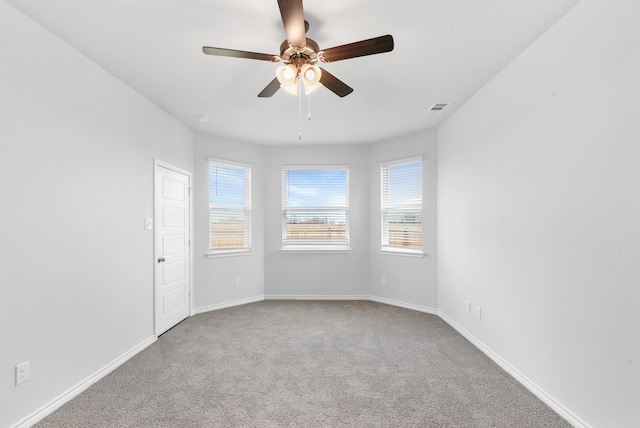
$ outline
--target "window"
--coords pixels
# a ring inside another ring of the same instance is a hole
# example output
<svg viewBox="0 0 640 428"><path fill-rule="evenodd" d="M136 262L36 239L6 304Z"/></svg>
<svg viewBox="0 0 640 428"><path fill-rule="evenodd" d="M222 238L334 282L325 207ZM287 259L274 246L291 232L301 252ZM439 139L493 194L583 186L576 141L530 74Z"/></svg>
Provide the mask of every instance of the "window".
<svg viewBox="0 0 640 428"><path fill-rule="evenodd" d="M251 166L234 162L209 158L209 190L210 256L223 255L232 255L236 253L247 253L251 251Z"/></svg>
<svg viewBox="0 0 640 428"><path fill-rule="evenodd" d="M382 251L384 253L416 255L423 256L422 247L422 157L415 157L381 164L381 207Z"/></svg>
<svg viewBox="0 0 640 428"><path fill-rule="evenodd" d="M349 168L344 166L328 166L306 167L287 166L282 168L282 235L283 251L289 250L348 251L349 241L349 224L348 220L349 200Z"/></svg>

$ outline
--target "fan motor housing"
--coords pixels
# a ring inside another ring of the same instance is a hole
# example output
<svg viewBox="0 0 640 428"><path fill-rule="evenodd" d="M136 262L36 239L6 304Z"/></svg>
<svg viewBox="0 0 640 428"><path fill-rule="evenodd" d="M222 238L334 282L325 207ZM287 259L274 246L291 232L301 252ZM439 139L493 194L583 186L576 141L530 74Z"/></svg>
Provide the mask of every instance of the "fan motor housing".
<svg viewBox="0 0 640 428"><path fill-rule="evenodd" d="M318 60L318 53L320 50L318 45L313 39L306 38L306 46L302 48L298 48L293 46L290 46L287 40L283 41L280 47L280 57L285 64L293 64L298 67L300 67L305 64L315 64Z"/></svg>

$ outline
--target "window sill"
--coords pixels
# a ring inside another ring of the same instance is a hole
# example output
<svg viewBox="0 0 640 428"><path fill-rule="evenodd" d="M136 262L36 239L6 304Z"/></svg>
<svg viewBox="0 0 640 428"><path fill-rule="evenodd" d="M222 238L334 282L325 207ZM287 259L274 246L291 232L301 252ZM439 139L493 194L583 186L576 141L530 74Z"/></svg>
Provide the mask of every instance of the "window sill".
<svg viewBox="0 0 640 428"><path fill-rule="evenodd" d="M390 247L384 247L380 250L379 254L384 255L400 256L411 257L424 258L427 254L421 250L411 249L396 248Z"/></svg>
<svg viewBox="0 0 640 428"><path fill-rule="evenodd" d="M239 249L237 250L215 250L209 251L206 255L207 258L211 258L228 257L237 256L252 255L253 253L252 249Z"/></svg>
<svg viewBox="0 0 640 428"><path fill-rule="evenodd" d="M348 254L352 252L351 248L347 246L322 246L300 245L290 245L281 247L281 254L296 253L311 253L334 254Z"/></svg>

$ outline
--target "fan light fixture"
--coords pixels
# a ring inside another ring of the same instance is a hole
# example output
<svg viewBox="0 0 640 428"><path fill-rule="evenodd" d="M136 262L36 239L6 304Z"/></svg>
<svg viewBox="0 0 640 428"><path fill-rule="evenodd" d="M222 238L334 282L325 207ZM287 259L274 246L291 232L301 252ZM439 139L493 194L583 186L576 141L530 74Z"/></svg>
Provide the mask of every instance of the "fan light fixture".
<svg viewBox="0 0 640 428"><path fill-rule="evenodd" d="M298 79L298 70L293 64L289 64L278 68L276 72L276 76L280 84L280 87L292 94L295 95L297 94Z"/></svg>
<svg viewBox="0 0 640 428"><path fill-rule="evenodd" d="M308 64L304 64L301 69L301 74L303 78L303 83L305 87L305 92L307 95L323 85L320 82L321 74L321 70L318 66Z"/></svg>
<svg viewBox="0 0 640 428"><path fill-rule="evenodd" d="M298 82L300 76L305 89L305 94L309 94L321 86L320 80L321 76L321 69L315 65L305 64L299 69L294 64L290 64L277 68L276 76L281 88L294 95L298 95Z"/></svg>

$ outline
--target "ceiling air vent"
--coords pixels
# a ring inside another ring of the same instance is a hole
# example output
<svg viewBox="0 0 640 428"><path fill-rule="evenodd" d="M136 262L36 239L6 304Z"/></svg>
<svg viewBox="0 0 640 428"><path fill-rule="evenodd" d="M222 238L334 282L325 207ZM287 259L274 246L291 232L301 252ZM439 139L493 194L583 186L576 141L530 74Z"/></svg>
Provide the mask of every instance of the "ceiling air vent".
<svg viewBox="0 0 640 428"><path fill-rule="evenodd" d="M427 113L430 114L440 114L451 104L449 103L436 103L431 107Z"/></svg>

